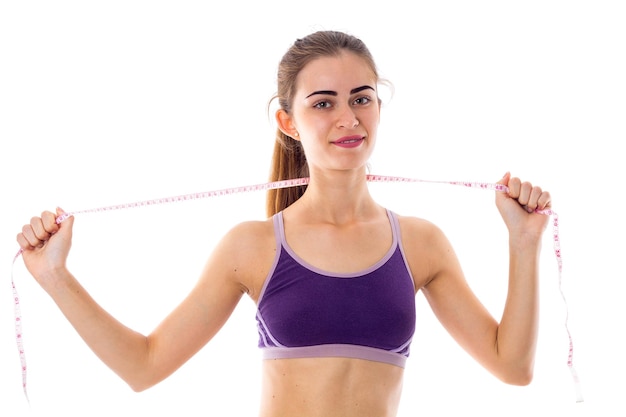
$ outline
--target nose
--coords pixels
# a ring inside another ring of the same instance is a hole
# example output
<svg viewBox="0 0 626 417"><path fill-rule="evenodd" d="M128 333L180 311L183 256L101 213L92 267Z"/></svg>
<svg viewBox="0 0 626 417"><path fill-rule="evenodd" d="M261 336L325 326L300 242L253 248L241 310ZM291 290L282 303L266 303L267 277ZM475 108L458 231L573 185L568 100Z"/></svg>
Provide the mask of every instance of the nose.
<svg viewBox="0 0 626 417"><path fill-rule="evenodd" d="M339 115L337 122L337 127L344 128L354 128L359 125L359 121L356 116L353 110L350 106L346 106L346 107Z"/></svg>

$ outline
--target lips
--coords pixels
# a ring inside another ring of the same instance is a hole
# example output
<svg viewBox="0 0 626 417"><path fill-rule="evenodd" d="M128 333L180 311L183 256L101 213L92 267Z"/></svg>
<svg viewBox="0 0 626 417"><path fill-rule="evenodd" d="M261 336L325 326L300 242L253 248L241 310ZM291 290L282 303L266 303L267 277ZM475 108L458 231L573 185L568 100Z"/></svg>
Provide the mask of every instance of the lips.
<svg viewBox="0 0 626 417"><path fill-rule="evenodd" d="M351 136L343 137L337 140L332 142L335 145L346 148L351 148L359 146L364 140L364 137L355 135L356 136Z"/></svg>

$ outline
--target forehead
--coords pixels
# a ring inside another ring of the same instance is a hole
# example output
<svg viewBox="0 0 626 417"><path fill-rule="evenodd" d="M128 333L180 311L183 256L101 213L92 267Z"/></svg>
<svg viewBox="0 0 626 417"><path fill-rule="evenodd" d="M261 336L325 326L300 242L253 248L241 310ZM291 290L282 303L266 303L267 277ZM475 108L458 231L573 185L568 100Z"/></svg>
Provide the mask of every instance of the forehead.
<svg viewBox="0 0 626 417"><path fill-rule="evenodd" d="M327 56L316 58L305 65L298 75L296 84L297 88L297 94L306 94L313 91L320 90L330 90L340 92L344 89L348 91L356 87L364 85L369 85L376 89L377 78L373 70L367 60L351 52L346 51L338 55Z"/></svg>

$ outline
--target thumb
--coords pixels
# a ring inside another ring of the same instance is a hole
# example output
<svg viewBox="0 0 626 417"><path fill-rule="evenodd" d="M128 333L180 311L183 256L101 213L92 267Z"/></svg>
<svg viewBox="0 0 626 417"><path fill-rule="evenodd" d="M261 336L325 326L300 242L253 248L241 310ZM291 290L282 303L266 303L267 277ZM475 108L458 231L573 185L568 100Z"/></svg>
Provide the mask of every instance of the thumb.
<svg viewBox="0 0 626 417"><path fill-rule="evenodd" d="M497 183L497 184L508 185L508 183L510 179L511 175L510 172L507 171L504 175Z"/></svg>
<svg viewBox="0 0 626 417"><path fill-rule="evenodd" d="M56 210L57 218L56 220L59 225L59 232L69 233L69 236L71 236L74 220L74 216L70 213L65 212L63 209L57 207Z"/></svg>
<svg viewBox="0 0 626 417"><path fill-rule="evenodd" d="M506 187L508 188L502 191L497 191L495 194L495 198L496 204L500 210L501 204L508 199L509 195L508 185L511 177L511 175L509 171L507 171L504 175L497 183L498 184Z"/></svg>

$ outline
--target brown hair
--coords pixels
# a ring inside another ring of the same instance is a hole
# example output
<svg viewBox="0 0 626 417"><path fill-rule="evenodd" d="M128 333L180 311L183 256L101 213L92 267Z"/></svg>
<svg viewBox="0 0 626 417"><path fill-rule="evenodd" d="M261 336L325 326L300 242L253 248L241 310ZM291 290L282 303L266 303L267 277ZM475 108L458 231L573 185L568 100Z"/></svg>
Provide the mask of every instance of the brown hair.
<svg viewBox="0 0 626 417"><path fill-rule="evenodd" d="M296 92L296 79L301 70L311 61L321 57L335 56L344 51L349 51L364 59L378 80L378 73L372 56L365 44L359 39L351 35L335 31L319 31L297 40L293 44L285 54L279 64L277 78L277 93L273 99L278 99L279 106L289 114L292 109L293 97ZM281 130L277 129L270 174L270 181L277 181L305 177L309 175L306 157L300 142L284 134ZM267 196L267 213L270 217L286 208L301 197L307 189L306 185L286 188L268 190Z"/></svg>

